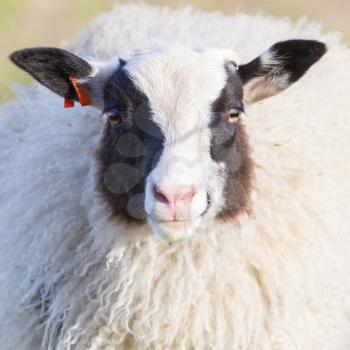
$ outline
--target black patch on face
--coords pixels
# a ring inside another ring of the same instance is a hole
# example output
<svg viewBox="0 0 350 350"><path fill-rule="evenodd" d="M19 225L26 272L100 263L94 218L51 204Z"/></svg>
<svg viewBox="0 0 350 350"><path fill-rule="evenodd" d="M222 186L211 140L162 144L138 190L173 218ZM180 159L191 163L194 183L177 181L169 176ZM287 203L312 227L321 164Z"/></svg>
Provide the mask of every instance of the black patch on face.
<svg viewBox="0 0 350 350"><path fill-rule="evenodd" d="M225 163L227 174L224 192L225 204L219 216L235 216L241 211L247 209L251 190L251 184L253 169L253 164L250 155L250 151L245 130L240 120L235 123L228 122L227 118L228 112L232 109L237 109L243 111L243 84L237 73L227 68L227 83L217 100L212 105L212 120L210 126L212 135L211 138L211 156L214 161Z"/></svg>
<svg viewBox="0 0 350 350"><path fill-rule="evenodd" d="M148 99L135 85L125 69L119 68L111 78L105 84L104 91L105 113L110 114L117 114L123 121L117 125L111 125L107 120L99 153L100 167L100 189L111 205L115 214L124 214L131 218L141 220L145 219L144 204L145 181L148 175L155 167L163 150L164 138L160 129L152 120L151 111Z"/></svg>

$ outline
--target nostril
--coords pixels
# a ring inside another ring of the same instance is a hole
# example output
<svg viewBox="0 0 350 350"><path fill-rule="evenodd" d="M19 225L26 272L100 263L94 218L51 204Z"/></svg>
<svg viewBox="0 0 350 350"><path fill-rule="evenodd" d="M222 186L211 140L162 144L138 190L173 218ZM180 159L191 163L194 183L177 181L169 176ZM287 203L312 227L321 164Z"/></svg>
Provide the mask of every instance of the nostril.
<svg viewBox="0 0 350 350"><path fill-rule="evenodd" d="M155 198L159 201L163 203L170 203L170 201L166 193L159 188L158 186L154 185L153 188L153 194Z"/></svg>

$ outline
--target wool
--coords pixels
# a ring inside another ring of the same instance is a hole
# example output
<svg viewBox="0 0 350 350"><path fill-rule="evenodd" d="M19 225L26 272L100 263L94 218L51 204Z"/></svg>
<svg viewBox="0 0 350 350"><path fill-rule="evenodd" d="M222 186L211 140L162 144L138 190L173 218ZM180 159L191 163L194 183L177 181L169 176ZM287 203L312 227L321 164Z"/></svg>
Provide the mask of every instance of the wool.
<svg viewBox="0 0 350 350"><path fill-rule="evenodd" d="M108 350L113 349L232 349L237 350L350 349L350 244L349 123L350 52L337 33L324 33L319 25L302 19L294 24L285 18L274 18L264 15L205 13L187 8L175 10L144 5L117 5L113 10L98 17L69 47L77 54L97 61L110 59L115 56L126 57L134 51L169 42L196 47L229 48L240 54L240 62L247 62L275 42L291 38L317 39L326 43L330 51L303 78L282 94L252 105L244 118L255 166L255 177L250 209L237 217L208 223L201 233L188 240L171 244L158 238L147 225L114 217L96 187L97 162L95 157L103 127L103 118L91 107L64 110L62 99L35 83L29 87L15 87L19 98L0 107L0 229L0 349Z"/></svg>

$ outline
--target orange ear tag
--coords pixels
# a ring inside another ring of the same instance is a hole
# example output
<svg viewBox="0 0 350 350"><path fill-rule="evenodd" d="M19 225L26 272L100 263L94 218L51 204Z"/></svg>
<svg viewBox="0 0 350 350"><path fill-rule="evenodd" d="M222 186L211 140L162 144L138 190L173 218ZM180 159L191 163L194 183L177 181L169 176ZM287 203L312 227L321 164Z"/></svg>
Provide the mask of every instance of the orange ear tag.
<svg viewBox="0 0 350 350"><path fill-rule="evenodd" d="M90 105L90 99L88 95L87 89L82 85L81 84L80 86L74 78L70 78L71 81L73 86L74 87L78 97L79 101L82 106Z"/></svg>
<svg viewBox="0 0 350 350"><path fill-rule="evenodd" d="M64 108L69 108L74 107L74 100L72 100L65 98L64 101Z"/></svg>
<svg viewBox="0 0 350 350"><path fill-rule="evenodd" d="M91 104L90 99L88 95L87 89L82 85L79 85L75 79L70 77L70 81L71 81L74 88L78 97L79 101L82 107L83 106L89 105ZM64 103L64 107L67 108L74 107L74 101L69 99L65 98Z"/></svg>

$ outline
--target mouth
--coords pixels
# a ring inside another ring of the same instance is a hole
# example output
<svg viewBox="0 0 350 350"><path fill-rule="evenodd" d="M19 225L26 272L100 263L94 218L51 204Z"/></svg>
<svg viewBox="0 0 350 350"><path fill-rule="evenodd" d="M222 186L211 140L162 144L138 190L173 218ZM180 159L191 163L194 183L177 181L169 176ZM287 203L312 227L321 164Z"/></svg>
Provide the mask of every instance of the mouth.
<svg viewBox="0 0 350 350"><path fill-rule="evenodd" d="M156 235L165 240L172 242L181 241L186 239L192 236L196 232L197 232L199 227L202 220L202 216L198 216L195 218L183 220L160 220L153 217L148 217L148 221L153 230L156 234Z"/></svg>
<svg viewBox="0 0 350 350"><path fill-rule="evenodd" d="M156 212L151 213L147 213L147 220L149 224L158 237L170 241L178 241L183 240L188 238L198 231L202 225L202 221L206 215L211 204L211 199L208 193L206 200L207 204L205 208L202 213L195 215L197 216L182 218L166 218L157 216Z"/></svg>
<svg viewBox="0 0 350 350"><path fill-rule="evenodd" d="M182 220L174 219L176 220L160 220L152 219L160 225L162 225L175 228L179 228L183 227L190 226L192 221L194 221L190 219Z"/></svg>

